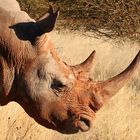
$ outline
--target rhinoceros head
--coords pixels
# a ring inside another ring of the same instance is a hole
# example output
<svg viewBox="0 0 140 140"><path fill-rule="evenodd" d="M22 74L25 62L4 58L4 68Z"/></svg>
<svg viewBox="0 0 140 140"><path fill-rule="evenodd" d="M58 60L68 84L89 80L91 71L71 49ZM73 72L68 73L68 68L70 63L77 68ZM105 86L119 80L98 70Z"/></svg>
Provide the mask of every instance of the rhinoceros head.
<svg viewBox="0 0 140 140"><path fill-rule="evenodd" d="M116 76L107 80L103 81L99 81L95 82L89 78L89 73L95 58L95 51L93 51L89 57L82 63L74 66L70 66L60 60L55 51L53 45L46 34L53 29L58 13L58 11L54 12L51 6L48 13L41 18L36 22L32 22L18 23L11 26L9 30L13 30L14 34L20 43L16 43L12 40L12 47L15 47L15 50L10 52L10 59L15 59L8 64L9 57L1 58L2 77L3 93L7 95L7 98L10 94L14 95L14 99L22 104L24 108L29 108L30 112L34 112L32 117L36 116L48 122L55 129L61 131L68 130L68 132L77 132L80 128L82 131L86 131L90 128L96 112L102 107L106 100L107 100L122 88L132 75L137 67L140 61L140 51L130 65L123 72ZM21 51L19 51L16 45L21 45L20 47ZM24 45L25 41L28 45Z"/></svg>

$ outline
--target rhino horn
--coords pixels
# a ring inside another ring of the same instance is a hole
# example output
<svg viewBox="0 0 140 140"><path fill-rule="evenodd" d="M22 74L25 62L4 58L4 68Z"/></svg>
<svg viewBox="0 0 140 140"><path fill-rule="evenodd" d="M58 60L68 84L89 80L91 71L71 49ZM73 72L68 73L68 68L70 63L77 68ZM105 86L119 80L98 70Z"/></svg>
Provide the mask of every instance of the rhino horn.
<svg viewBox="0 0 140 140"><path fill-rule="evenodd" d="M77 77L87 77L88 79L90 71L93 65L95 56L95 50L94 50L85 61L80 64L78 64L74 66L70 67L72 68L74 72Z"/></svg>
<svg viewBox="0 0 140 140"><path fill-rule="evenodd" d="M139 65L140 61L140 50L134 59L128 67L123 71L119 74L107 80L103 81L97 83L97 86L99 90L98 92L102 95L105 99L111 97L123 87L132 76L136 70Z"/></svg>

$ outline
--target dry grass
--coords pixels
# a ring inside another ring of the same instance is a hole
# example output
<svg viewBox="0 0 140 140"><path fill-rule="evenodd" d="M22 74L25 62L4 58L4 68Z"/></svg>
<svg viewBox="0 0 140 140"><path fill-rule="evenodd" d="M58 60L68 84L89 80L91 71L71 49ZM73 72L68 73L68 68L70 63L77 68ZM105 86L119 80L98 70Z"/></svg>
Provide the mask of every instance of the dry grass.
<svg viewBox="0 0 140 140"><path fill-rule="evenodd" d="M62 26L62 28L68 28L74 30L82 29L83 30L93 31L103 36L107 36L113 38L126 37L135 40L140 40L140 1L138 0L78 0L73 0L72 2L68 0L58 0L57 2L53 2L53 4L55 4L60 5L61 9L60 16L58 21L59 25L58 27ZM105 29L109 31L110 32L105 32L101 29Z"/></svg>
<svg viewBox="0 0 140 140"><path fill-rule="evenodd" d="M139 131L140 133L140 71L140 67L137 72L131 81L102 108L97 114L94 124L93 128L88 132L84 133L80 133L72 135L67 135L61 134L57 132L43 127L38 124L24 112L24 110L16 103L12 102L5 106L0 108L0 140L27 140L31 139L36 140L94 140L139 140L140 138ZM55 45L60 57L68 63L71 64L75 64L81 62L95 49L97 53L96 58L95 64L91 72L91 76L96 80L100 80L105 79L120 72L129 64L136 54L140 48L138 43L134 42L127 41L115 41L103 38L101 39L84 36L79 33L58 33L54 32L50 34L50 35Z"/></svg>
<svg viewBox="0 0 140 140"><path fill-rule="evenodd" d="M48 7L48 4L54 5L54 7L61 7L60 10L60 15L58 19L58 24L57 28L64 28L74 30L84 30L93 31L103 36L108 36L114 38L122 37L126 37L135 40L139 40L140 42L140 0L27 0L25 1L21 0L17 0L20 4L21 8L27 12L31 17L36 19L45 12L47 7ZM105 32L101 29L105 29L110 31L109 32Z"/></svg>

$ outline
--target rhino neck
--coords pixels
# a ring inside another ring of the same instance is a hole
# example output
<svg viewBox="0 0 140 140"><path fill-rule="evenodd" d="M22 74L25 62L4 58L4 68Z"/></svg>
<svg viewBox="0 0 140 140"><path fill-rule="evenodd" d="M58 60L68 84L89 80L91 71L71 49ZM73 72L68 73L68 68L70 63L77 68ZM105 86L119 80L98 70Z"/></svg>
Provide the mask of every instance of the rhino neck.
<svg viewBox="0 0 140 140"><path fill-rule="evenodd" d="M24 13L21 11L17 12L17 14L13 14L13 16L11 16L10 12L3 10L5 9L0 8L0 19L4 20L1 22L0 23L0 54L6 61L10 67L14 67L15 71L19 72L20 70L27 61L29 59L33 57L34 55L34 49L31 44L30 41L21 39L19 37L15 31L16 30L14 30L10 28L9 27L14 24L25 21L26 22L27 20L31 20L29 16L26 14L25 16Z"/></svg>
<svg viewBox="0 0 140 140"><path fill-rule="evenodd" d="M22 71L27 63L28 63L35 58L36 55L32 47L32 45L27 42L24 42L20 44L22 44L22 45L18 47L17 48L16 50L12 52L11 57L12 64L15 69L16 74L18 74L22 73Z"/></svg>

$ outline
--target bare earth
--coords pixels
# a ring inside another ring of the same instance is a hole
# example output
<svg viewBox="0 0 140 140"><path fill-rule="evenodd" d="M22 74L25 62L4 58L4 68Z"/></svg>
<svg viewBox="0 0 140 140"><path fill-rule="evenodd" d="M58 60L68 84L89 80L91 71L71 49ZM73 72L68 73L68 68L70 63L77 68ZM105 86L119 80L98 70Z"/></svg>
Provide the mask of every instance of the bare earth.
<svg viewBox="0 0 140 140"><path fill-rule="evenodd" d="M57 132L53 130L50 130L38 124L24 112L24 111L16 102L11 102L7 105L2 107L0 105L0 140L55 140L140 140L140 67L134 76L129 83L114 96L96 115L96 119L94 120L93 127L91 130L85 133L80 132L76 134L72 135L65 135ZM51 32L50 37L53 41L60 57L69 64L76 64L82 62L95 48L96 52L96 59L95 64L91 73L91 77L96 80L102 80L117 74L123 70L132 61L134 57L137 53L140 48L140 44L135 42L127 41L114 41L104 38L100 39L81 35L81 33L77 32L73 33L63 32Z"/></svg>

